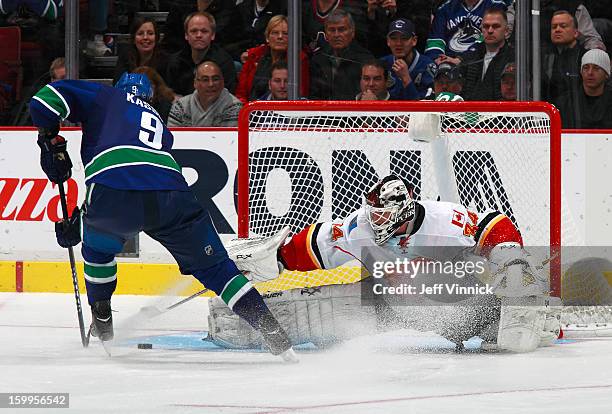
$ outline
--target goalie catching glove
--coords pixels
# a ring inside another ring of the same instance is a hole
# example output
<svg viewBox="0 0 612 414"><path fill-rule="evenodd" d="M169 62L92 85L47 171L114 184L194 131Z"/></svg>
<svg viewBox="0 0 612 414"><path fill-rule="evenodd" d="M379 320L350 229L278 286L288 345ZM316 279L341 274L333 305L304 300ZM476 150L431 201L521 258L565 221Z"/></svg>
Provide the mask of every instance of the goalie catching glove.
<svg viewBox="0 0 612 414"><path fill-rule="evenodd" d="M514 297L537 296L548 295L549 287L548 277L543 271L543 266L527 251L518 244L514 243L502 243L495 246L491 251L489 255L489 259L491 275L491 280L488 282L499 297Z"/></svg>
<svg viewBox="0 0 612 414"><path fill-rule="evenodd" d="M277 259L277 251L283 244L289 235L290 231L290 227L285 227L273 235L267 238L256 238L234 239L225 245L229 257L235 262L238 269L242 271L247 278L252 281L261 282L271 280L277 278L284 269Z"/></svg>

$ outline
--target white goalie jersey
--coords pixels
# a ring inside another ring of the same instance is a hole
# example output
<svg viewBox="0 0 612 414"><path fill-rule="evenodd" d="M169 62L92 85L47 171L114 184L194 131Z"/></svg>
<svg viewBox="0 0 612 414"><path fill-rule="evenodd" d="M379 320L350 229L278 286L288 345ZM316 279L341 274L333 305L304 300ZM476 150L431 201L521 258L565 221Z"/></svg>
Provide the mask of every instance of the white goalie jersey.
<svg viewBox="0 0 612 414"><path fill-rule="evenodd" d="M498 212L476 213L459 204L435 201L419 201L412 231L408 234L395 235L379 247L375 242L375 235L367 219L363 208L354 212L339 223L326 222L311 225L293 236L280 250L280 257L285 267L290 270L306 271L310 270L335 268L355 259L361 260L362 248L370 248L376 251L376 257L400 256L407 257L416 257L421 255L421 247L475 247L475 253L486 256L495 245L502 243L510 243L522 245L522 239L519 232L508 217Z"/></svg>

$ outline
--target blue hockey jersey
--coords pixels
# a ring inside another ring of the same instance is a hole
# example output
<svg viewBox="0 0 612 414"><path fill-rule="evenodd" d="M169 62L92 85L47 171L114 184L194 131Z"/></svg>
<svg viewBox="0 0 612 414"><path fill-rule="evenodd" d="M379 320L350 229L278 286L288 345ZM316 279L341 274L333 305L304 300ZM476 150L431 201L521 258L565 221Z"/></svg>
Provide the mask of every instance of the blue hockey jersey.
<svg viewBox="0 0 612 414"><path fill-rule="evenodd" d="M433 87L434 76L436 69L435 63L428 57L420 54L416 49L413 49L414 57L408 69L412 81L405 88L401 80L391 68L395 60L394 55L389 55L385 56L380 59L384 64L390 75L387 88L390 95L390 99L395 100L420 100L424 98L429 88Z"/></svg>
<svg viewBox="0 0 612 414"><path fill-rule="evenodd" d="M439 7L434 16L430 33L427 40L425 54L433 60L442 54L454 57L466 51L472 45L481 39L481 25L484 12L490 8L501 8L505 10L512 2L512 0L481 0L475 4L472 8L468 8L465 4L463 0L448 0Z"/></svg>
<svg viewBox="0 0 612 414"><path fill-rule="evenodd" d="M35 126L40 127L51 127L64 120L82 124L81 158L85 168L85 176L86 184L97 183L120 190L171 190L188 191L188 186L181 172L181 168L169 152L173 144L173 137L153 107L146 102L125 91L96 83L76 80L60 80L47 85L38 91L30 102L30 113Z"/></svg>

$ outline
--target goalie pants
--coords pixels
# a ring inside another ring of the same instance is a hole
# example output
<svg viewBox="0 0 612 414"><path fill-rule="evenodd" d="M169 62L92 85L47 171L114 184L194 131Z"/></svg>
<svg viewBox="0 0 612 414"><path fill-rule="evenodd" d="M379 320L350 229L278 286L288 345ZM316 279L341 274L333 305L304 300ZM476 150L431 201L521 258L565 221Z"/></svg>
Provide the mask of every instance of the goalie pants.
<svg viewBox="0 0 612 414"><path fill-rule="evenodd" d="M191 192L173 191L146 191L118 190L98 184L91 184L87 190L83 216L83 237L82 254L85 261L84 269L88 300L91 305L96 301L110 299L116 287L117 281L117 266L114 256L121 251L125 242L142 231L159 242L170 252L177 262L182 274L192 274L208 288L224 298L227 303L234 303L250 289L251 285L228 257L225 249L213 225L209 214L200 204Z"/></svg>

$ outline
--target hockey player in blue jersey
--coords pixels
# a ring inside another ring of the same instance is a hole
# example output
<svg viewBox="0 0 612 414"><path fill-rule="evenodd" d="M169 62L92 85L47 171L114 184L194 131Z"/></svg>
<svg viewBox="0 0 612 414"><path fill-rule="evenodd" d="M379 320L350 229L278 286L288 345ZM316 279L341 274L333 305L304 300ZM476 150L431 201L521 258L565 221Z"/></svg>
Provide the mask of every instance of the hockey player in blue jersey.
<svg viewBox="0 0 612 414"><path fill-rule="evenodd" d="M170 153L174 138L148 101L152 96L152 88L146 75L125 73L114 88L86 81L62 80L44 86L31 100L30 109L32 119L39 132L38 143L41 149L41 166L50 180L60 185L70 177L72 164L66 150L67 142L58 134L61 120L82 124L81 158L85 168L86 195L82 213L84 273L88 299L92 312L91 334L106 342L113 338L111 298L117 283L117 266L114 256L120 252L126 240L143 231L168 249L179 265L181 273L192 275L224 300L233 311L262 333L271 352L289 360L295 359L288 337L270 312L257 291L229 257L214 228L209 214L199 203L188 187L180 168ZM78 234L79 216L77 211L64 226L56 226L58 242L64 247L76 245L80 240Z"/></svg>

